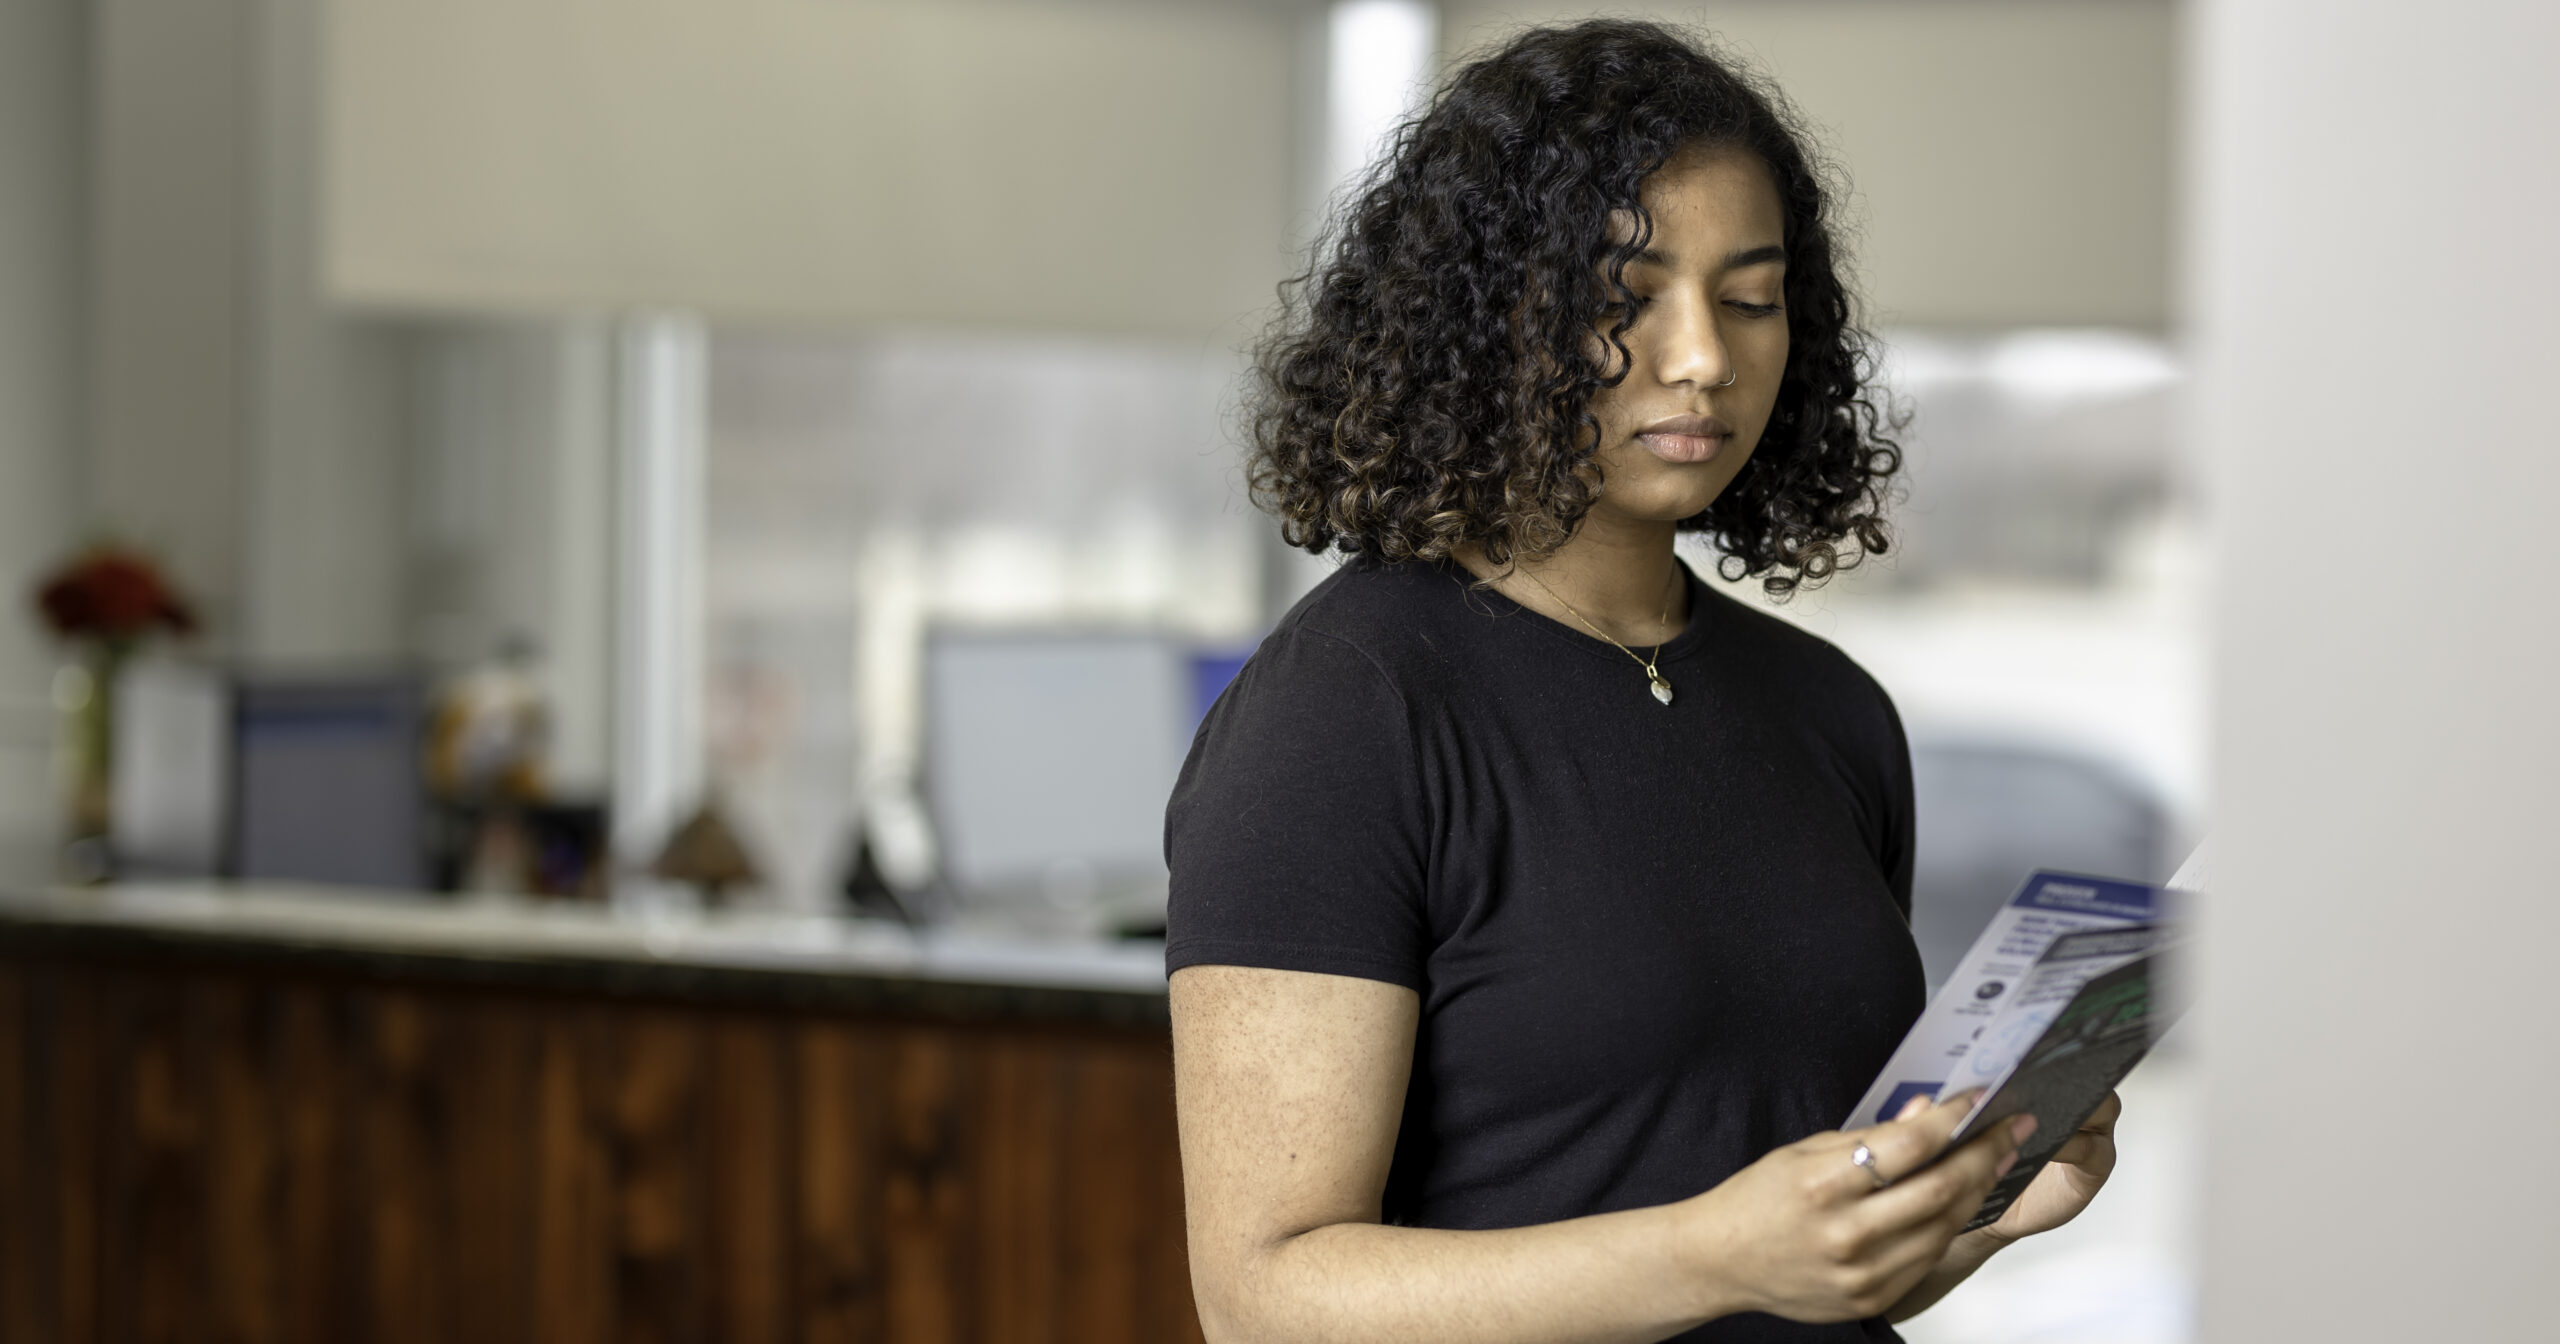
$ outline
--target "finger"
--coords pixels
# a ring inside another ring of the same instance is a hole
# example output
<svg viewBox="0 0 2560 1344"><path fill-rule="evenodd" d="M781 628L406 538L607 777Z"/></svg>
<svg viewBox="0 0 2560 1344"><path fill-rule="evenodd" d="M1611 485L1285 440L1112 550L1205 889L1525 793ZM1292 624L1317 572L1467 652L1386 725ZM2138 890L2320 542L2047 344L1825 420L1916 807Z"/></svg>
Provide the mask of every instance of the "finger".
<svg viewBox="0 0 2560 1344"><path fill-rule="evenodd" d="M1919 1093L1908 1099L1894 1118L1898 1121L1907 1120L1921 1113L1934 1103L1927 1093Z"/></svg>
<svg viewBox="0 0 2560 1344"><path fill-rule="evenodd" d="M2083 1131L2093 1131L2110 1134L2116 1126L2122 1110L2121 1096L2111 1090L2106 1098L2087 1120L2083 1121L2079 1128Z"/></svg>
<svg viewBox="0 0 2560 1344"><path fill-rule="evenodd" d="M1851 1143L1864 1142L1875 1156L1877 1168L1889 1181L1918 1170L1945 1148L1948 1139L1970 1113L1976 1094L1968 1092L1946 1102L1936 1104L1910 1117L1855 1132L1849 1136ZM1865 1171L1852 1171L1859 1180L1867 1180Z"/></svg>
<svg viewBox="0 0 2560 1344"><path fill-rule="evenodd" d="M1971 1141L1930 1168L1856 1204L1850 1212L1874 1238L1889 1237L1952 1217L1963 1217L1980 1204L1997 1180L2011 1168L2017 1158L2005 1127L2001 1132L1986 1134Z"/></svg>
<svg viewBox="0 0 2560 1344"><path fill-rule="evenodd" d="M2076 1135L2053 1154L2049 1160L2056 1164L2073 1168L2102 1180L2110 1174L2117 1158L2115 1146L2108 1136L2083 1132Z"/></svg>
<svg viewBox="0 0 2560 1344"><path fill-rule="evenodd" d="M2112 1160L2114 1143L2107 1135L2083 1130L2076 1133L2053 1153L2047 1160L2067 1165L2087 1167L2104 1155L2107 1159Z"/></svg>
<svg viewBox="0 0 2560 1344"><path fill-rule="evenodd" d="M2014 1166L2019 1146L2036 1125L2032 1116L2021 1115L1978 1135L1931 1167L1857 1202L1856 1215L1878 1235L1922 1226L1947 1215L1969 1216L1999 1179Z"/></svg>

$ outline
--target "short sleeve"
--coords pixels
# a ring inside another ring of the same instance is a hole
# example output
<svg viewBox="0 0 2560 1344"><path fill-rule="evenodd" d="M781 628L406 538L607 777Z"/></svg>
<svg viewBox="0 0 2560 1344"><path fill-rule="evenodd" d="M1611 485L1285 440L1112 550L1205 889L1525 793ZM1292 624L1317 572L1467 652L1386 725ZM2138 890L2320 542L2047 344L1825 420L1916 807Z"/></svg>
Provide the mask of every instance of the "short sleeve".
<svg viewBox="0 0 2560 1344"><path fill-rule="evenodd" d="M1205 718L1167 806L1166 855L1169 871L1167 968L1221 964L1358 976L1422 990L1428 945L1425 893L1426 824L1411 723L1403 700L1368 654L1338 638L1291 623L1267 640Z"/></svg>

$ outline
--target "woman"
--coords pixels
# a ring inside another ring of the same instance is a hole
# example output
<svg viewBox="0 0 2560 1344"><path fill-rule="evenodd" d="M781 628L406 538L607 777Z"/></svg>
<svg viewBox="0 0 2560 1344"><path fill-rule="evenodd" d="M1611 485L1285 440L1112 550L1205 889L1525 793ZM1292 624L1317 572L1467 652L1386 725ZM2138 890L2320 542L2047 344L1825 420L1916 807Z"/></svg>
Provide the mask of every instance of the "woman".
<svg viewBox="0 0 2560 1344"><path fill-rule="evenodd" d="M1833 647L1706 588L1673 557L1678 529L1706 531L1730 568L1783 593L1885 546L1879 508L1900 459L1868 394L1819 175L1770 95L1659 26L1601 21L1529 33L1458 72L1358 197L1263 355L1252 456L1253 483L1292 543L1349 559L1281 622L1204 724L1169 809L1171 1002L1195 1292L1212 1341L1882 1340L2008 1242L2070 1219L2112 1167L2111 1105L1992 1229L1957 1235L2024 1135L2001 1129L1941 1155L1963 1107L1916 1105L1891 1124L1834 1131L1923 1004L1921 970L1908 930L1912 821L1907 747L1886 694Z"/></svg>

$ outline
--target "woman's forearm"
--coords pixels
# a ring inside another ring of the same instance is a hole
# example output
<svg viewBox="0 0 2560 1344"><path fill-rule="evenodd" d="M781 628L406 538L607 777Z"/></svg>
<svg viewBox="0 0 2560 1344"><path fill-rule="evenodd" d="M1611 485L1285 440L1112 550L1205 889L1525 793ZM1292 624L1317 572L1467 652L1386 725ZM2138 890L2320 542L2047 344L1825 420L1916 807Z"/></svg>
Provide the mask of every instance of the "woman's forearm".
<svg viewBox="0 0 2560 1344"><path fill-rule="evenodd" d="M1755 1309L1803 1321L1845 1321L1883 1314L1946 1260L1948 1220L1977 1206L2013 1159L2018 1135L2000 1126L1949 1150L1964 1105L1935 1106L1854 1133L1822 1132L1776 1149L1696 1195L1668 1204L1504 1230L1460 1231L1379 1225L1420 1000L1407 988L1351 977L1202 965L1175 974L1171 996L1193 1290L1210 1340L1223 1344L1449 1341L1453 1344L1613 1344L1660 1340L1717 1317ZM1858 1151L1889 1168L1915 1174L1877 1190Z"/></svg>
<svg viewBox="0 0 2560 1344"><path fill-rule="evenodd" d="M1657 1340L1742 1307L1727 1287L1674 1250L1698 1239L1678 1225L1688 1213L1676 1204L1499 1231L1456 1231L1348 1223L1321 1226L1243 1258L1225 1291L1200 1293L1204 1324L1211 1344L1266 1344L1440 1341L1452 1344L1625 1344Z"/></svg>

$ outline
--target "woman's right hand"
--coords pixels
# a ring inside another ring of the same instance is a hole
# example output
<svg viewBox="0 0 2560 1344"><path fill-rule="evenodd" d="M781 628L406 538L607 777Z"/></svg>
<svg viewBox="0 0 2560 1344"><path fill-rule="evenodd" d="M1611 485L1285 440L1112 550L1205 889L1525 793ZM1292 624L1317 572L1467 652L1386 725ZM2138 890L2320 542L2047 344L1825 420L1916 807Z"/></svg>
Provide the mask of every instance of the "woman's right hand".
<svg viewBox="0 0 2560 1344"><path fill-rule="evenodd" d="M1852 1320L1881 1315L1927 1276L2000 1177L2006 1174L2035 1121L2028 1115L1996 1127L1928 1166L1967 1114L1974 1098L1971 1093L1939 1106L1915 1100L1896 1121L1856 1131L1821 1133L1774 1151L1687 1204L1700 1275L1722 1287L1719 1298L1806 1323ZM1893 1183L1882 1189L1850 1157L1861 1142L1870 1147L1876 1166Z"/></svg>

